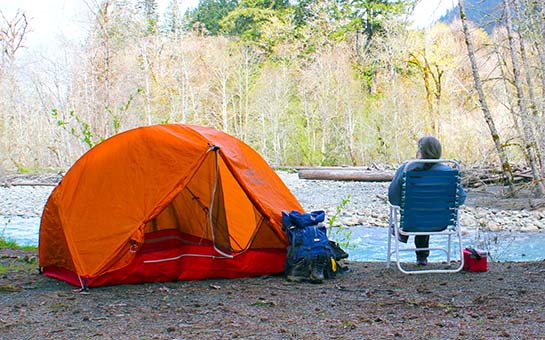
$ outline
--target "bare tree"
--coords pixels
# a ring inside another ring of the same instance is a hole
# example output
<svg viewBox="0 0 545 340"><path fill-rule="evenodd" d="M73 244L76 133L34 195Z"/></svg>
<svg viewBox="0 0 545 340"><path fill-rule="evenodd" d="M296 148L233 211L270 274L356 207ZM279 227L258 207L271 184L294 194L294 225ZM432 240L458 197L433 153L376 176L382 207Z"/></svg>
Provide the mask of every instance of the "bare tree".
<svg viewBox="0 0 545 340"><path fill-rule="evenodd" d="M514 190L513 177L511 167L507 155L501 142L499 134L489 108L484 92L479 72L468 24L463 0L459 0L459 4L460 16L463 28L468 54L471 64L474 84L479 97L479 101L483 112L484 118L487 124L499 158L501 163L502 173L509 189L508 195L514 195Z"/></svg>
<svg viewBox="0 0 545 340"><path fill-rule="evenodd" d="M505 100L508 102L504 105L508 108L513 120L514 127L518 134L522 134L520 124L520 117L516 114L515 110L515 106L513 102L510 90L510 82L507 73L507 64L505 59L502 54L501 48L498 44L494 44L494 51L496 55L500 74L500 80L502 83L504 92Z"/></svg>
<svg viewBox="0 0 545 340"><path fill-rule="evenodd" d="M512 25L512 19L509 1L507 0L503 0L504 6L504 12L505 18L512 64L517 97L517 105L520 112L522 126L524 134L524 144L527 154L528 163L532 171L532 174L536 185L541 196L545 195L545 187L539 169L537 162L536 145L536 139L531 126L531 115L529 114L525 96L523 90L522 78L517 50L515 44L515 39Z"/></svg>
<svg viewBox="0 0 545 340"><path fill-rule="evenodd" d="M532 37L534 37L534 48L538 56L540 63L541 76L542 96L541 110L545 112L545 5L542 0L526 0L522 6L525 10L526 18L528 21L528 28L531 32Z"/></svg>
<svg viewBox="0 0 545 340"><path fill-rule="evenodd" d="M534 128L537 126L542 126L545 115L545 19L545 7L542 1L534 0L525 0L522 4L515 2L515 7L518 21L524 26L525 32L525 39L529 46L533 46L533 52L537 57L536 65L532 65L533 69L531 71L529 66L525 64L526 77L528 84L529 95L532 105L532 111L534 116ZM545 143L545 133L539 129L535 132L538 139L537 144L540 155L541 175L545 177L545 157L544 153ZM541 96L540 98L534 93L532 84L529 81L531 74L538 78L541 85ZM523 61L527 59L523 54L525 51L522 37L520 37L521 43L521 54ZM541 71L542 72L534 72L534 69ZM520 8L522 8L522 13L520 13Z"/></svg>
<svg viewBox="0 0 545 340"><path fill-rule="evenodd" d="M1 20L0 25L0 91L2 94L0 100L0 162L8 158L19 167L18 160L12 157L14 150L18 149L18 145L19 135L17 131L23 132L22 128L24 124L23 110L18 110L17 102L21 100L17 93L18 87L16 72L15 58L16 54L22 47L29 29L28 22L25 14L18 11L12 19L8 18L0 11Z"/></svg>
<svg viewBox="0 0 545 340"><path fill-rule="evenodd" d="M541 62L542 92L542 99L543 111L545 111L545 19L544 21L545 15L545 5L541 4L541 11L539 12L540 16L539 16L541 20L537 21L542 23L538 27L540 28L540 32L539 36L541 37L540 43L537 43L537 48L540 58Z"/></svg>
<svg viewBox="0 0 545 340"><path fill-rule="evenodd" d="M438 118L439 114L439 108L442 92L442 79L445 71L436 63L430 63L426 54L426 50L425 48L419 57L417 54L411 52L410 55L409 63L416 66L422 73L426 95L426 102L427 104L431 122L430 126L434 136L439 134Z"/></svg>
<svg viewBox="0 0 545 340"><path fill-rule="evenodd" d="M111 34L112 30L112 14L113 0L106 0L100 3L87 3L88 9L92 13L95 27L88 43L89 55L88 65L90 73L85 85L88 90L86 94L88 107L87 111L93 114L88 118L92 127L97 130L99 135L106 136L107 134L105 114L105 109L111 106L111 89L113 85L112 64L113 55L112 38Z"/></svg>
<svg viewBox="0 0 545 340"><path fill-rule="evenodd" d="M166 16L165 31L172 35L175 41L178 41L182 33L182 21L180 7L180 0L170 0L167 9Z"/></svg>
<svg viewBox="0 0 545 340"><path fill-rule="evenodd" d="M0 48L2 49L0 55L0 67L4 68L5 67L13 64L17 51L22 47L29 29L28 21L25 13L18 11L12 19L8 19L0 9L0 14L2 21L0 28Z"/></svg>

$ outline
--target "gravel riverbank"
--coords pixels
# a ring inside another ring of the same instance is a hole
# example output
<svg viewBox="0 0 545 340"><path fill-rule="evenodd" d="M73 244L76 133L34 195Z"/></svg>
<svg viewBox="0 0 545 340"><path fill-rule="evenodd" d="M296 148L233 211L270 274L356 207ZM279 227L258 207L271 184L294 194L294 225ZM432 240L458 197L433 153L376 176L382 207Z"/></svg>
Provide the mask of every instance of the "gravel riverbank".
<svg viewBox="0 0 545 340"><path fill-rule="evenodd" d="M307 211L318 210L325 210L329 217L335 215L337 208L345 199L347 202L337 220L345 226L387 226L388 210L386 202L388 183L379 182L332 181L300 179L296 172L278 171L279 175ZM530 232L545 232L545 210L535 208L537 200L532 198L529 194L521 193L517 198L505 198L501 193L501 188L495 187L467 190L468 194L466 203L461 212L461 224L466 228L488 231L504 231L508 230ZM18 175L6 176L0 179L0 216L39 217L52 190L62 177L57 174L42 175ZM33 187L32 183L41 184Z"/></svg>
<svg viewBox="0 0 545 340"><path fill-rule="evenodd" d="M388 223L387 191L389 183L381 182L331 181L299 179L298 173L278 172L280 176L298 199L307 211L316 210L325 210L328 216L333 216L344 198L349 200L339 217L340 222L346 226L379 226L386 227ZM505 198L501 191L502 187L484 187L479 189L467 189L467 195L466 204L462 207L460 217L463 228L476 229L484 231L509 231L540 232L545 231L545 210L535 208L537 200L527 192L521 191L516 198Z"/></svg>

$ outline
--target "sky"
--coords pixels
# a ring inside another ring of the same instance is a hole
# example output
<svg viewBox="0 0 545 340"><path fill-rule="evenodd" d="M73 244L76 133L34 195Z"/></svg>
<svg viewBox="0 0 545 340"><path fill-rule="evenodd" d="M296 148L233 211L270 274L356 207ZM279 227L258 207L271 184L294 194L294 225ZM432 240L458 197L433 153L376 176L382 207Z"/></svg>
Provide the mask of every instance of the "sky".
<svg viewBox="0 0 545 340"><path fill-rule="evenodd" d="M64 33L68 38L76 34L81 31L78 26L74 14L77 10L77 4L79 0L74 1L66 0L0 0L0 9L5 17L9 20L13 19L17 11L24 12L28 20L30 30L27 36L26 47L36 47L44 44L45 41L52 40L56 36Z"/></svg>
<svg viewBox="0 0 545 340"><path fill-rule="evenodd" d="M413 15L413 19L416 27L422 28L428 26L433 22L439 19L443 15L450 9L454 7L458 4L458 0L420 0L420 1L415 8Z"/></svg>
<svg viewBox="0 0 545 340"><path fill-rule="evenodd" d="M86 36L85 31L88 26L88 21L84 14L87 10L88 4L95 4L99 0L0 0L0 10L8 19L12 19L18 11L24 12L29 22L30 31L27 36L26 47L32 49L42 49L55 48L51 41L74 40L81 39ZM182 11L197 6L199 0L181 0L180 2ZM159 10L161 16L168 4L169 0L158 0Z"/></svg>
<svg viewBox="0 0 545 340"><path fill-rule="evenodd" d="M0 0L0 10L9 19L13 18L18 10L25 13L29 22L30 32L27 37L26 47L30 49L44 50L56 48L54 41L59 42L65 40L77 41L86 35L85 28L89 26L83 14L88 4L92 4L99 0ZM457 4L457 0L421 0L415 9L413 19L417 28L423 28L427 26ZM181 0L181 6L183 10L197 6L199 0ZM168 0L158 0L160 14L162 14L168 4Z"/></svg>

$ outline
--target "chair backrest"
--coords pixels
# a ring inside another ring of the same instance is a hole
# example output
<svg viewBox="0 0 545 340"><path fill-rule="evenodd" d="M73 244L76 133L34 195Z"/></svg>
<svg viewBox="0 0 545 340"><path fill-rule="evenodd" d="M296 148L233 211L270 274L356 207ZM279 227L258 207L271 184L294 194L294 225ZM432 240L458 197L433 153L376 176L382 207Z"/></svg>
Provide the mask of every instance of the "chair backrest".
<svg viewBox="0 0 545 340"><path fill-rule="evenodd" d="M400 207L400 226L404 231L411 232L433 232L442 231L457 224L459 201L459 189L460 177L458 169L450 170L434 170L418 171L412 170L404 172L402 195Z"/></svg>

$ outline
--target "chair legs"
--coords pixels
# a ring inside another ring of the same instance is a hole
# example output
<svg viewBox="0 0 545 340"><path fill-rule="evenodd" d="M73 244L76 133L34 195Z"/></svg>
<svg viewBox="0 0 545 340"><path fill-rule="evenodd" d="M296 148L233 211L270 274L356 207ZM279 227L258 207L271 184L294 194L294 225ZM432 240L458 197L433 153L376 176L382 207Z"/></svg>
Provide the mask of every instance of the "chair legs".
<svg viewBox="0 0 545 340"><path fill-rule="evenodd" d="M460 271L463 267L464 261L461 234L459 230L443 232L430 233L431 236L435 235L439 237L440 235L447 236L447 247L432 247L424 248L410 247L410 246L401 248L399 239L400 231L394 224L388 231L388 246L386 263L386 267L389 269L392 255L394 255L396 264L400 271L407 274L428 273L452 273ZM429 269L425 268L421 269L409 269L403 266L400 257L400 253L403 251L414 251L418 250L439 251L446 253L446 260L448 265L451 266L451 256L453 237L451 236L456 236L455 240L459 246L459 265L454 268L436 269ZM423 233L403 233L401 235L420 235ZM394 232L392 233L392 227ZM392 237L394 238L392 243Z"/></svg>
<svg viewBox="0 0 545 340"><path fill-rule="evenodd" d="M388 229L388 240L387 249L388 255L386 261L386 267L388 268L390 267L391 255L391 244L392 232L392 228L391 225Z"/></svg>

